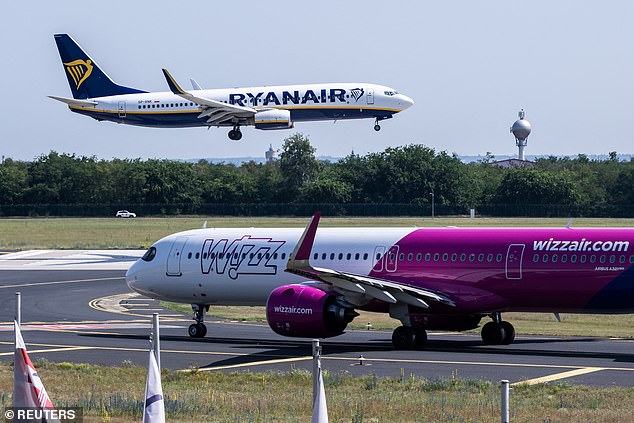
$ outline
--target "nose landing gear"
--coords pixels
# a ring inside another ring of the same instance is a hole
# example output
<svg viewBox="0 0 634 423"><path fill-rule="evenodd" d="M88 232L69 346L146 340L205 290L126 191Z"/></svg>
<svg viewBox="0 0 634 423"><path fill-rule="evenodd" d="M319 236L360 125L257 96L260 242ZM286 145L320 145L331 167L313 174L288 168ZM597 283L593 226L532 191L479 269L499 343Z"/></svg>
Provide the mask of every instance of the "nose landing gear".
<svg viewBox="0 0 634 423"><path fill-rule="evenodd" d="M205 311L209 311L209 305L197 304L192 304L192 310L194 311L194 315L193 319L197 322L195 324L191 324L188 329L188 333L190 337L195 338L201 338L206 337L207 329L203 322L204 322L204 317Z"/></svg>

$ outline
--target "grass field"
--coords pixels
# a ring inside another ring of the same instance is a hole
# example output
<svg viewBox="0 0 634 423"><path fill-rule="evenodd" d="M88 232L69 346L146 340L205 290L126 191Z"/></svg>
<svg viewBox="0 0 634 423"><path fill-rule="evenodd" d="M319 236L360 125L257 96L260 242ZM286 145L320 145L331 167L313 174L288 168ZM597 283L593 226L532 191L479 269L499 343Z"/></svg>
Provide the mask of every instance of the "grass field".
<svg viewBox="0 0 634 423"><path fill-rule="evenodd" d="M221 217L202 217L176 217L127 219L105 218L8 218L0 219L0 250L11 251L33 249L145 249L157 240L172 233L184 230L200 228L207 220L207 227L305 227L310 218ZM440 226L491 226L504 227L539 226L565 226L568 220L564 218L489 218L443 217L433 219L426 217L375 218L339 217L335 218L321 218L320 227L345 227L349 226L362 227L393 226L415 227ZM634 227L634 219L614 219L581 218L573 220L573 226L606 227Z"/></svg>
<svg viewBox="0 0 634 423"><path fill-rule="evenodd" d="M380 378L373 376L353 377L346 373L324 374L324 380L330 422L500 422L500 386L486 381L461 379L455 373L442 380L413 377L402 367L394 377ZM306 422L311 419L312 379L309 372L290 368L285 372L250 373L177 372L163 369L162 378L167 420L171 422ZM35 366L54 404L58 407L83 407L85 422L125 422L141 420L146 368L126 365L116 367L36 361ZM591 388L563 383L549 385L517 386L512 389L510 404L510 420L516 423L551 422L634 422L634 389L621 387ZM0 362L0 408L11 407L12 367L8 362Z"/></svg>

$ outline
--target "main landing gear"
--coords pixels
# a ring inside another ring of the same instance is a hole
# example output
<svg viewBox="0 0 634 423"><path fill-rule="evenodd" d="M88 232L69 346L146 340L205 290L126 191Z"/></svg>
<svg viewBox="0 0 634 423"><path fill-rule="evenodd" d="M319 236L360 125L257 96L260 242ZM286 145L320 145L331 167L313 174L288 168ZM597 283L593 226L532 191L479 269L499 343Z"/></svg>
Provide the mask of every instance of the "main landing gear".
<svg viewBox="0 0 634 423"><path fill-rule="evenodd" d="M204 338L207 332L207 329L203 322L204 322L204 317L205 311L209 311L209 305L197 304L192 304L192 310L194 311L194 315L193 319L197 322L195 324L191 324L188 329L188 333L190 337L195 338Z"/></svg>
<svg viewBox="0 0 634 423"><path fill-rule="evenodd" d="M485 345L507 345L513 343L515 336L515 330L512 324L506 321L503 321L499 312L496 312L491 315L493 321L486 323L483 327L481 333L482 340Z"/></svg>
<svg viewBox="0 0 634 423"><path fill-rule="evenodd" d="M424 347L427 341L427 336L426 331L423 327L400 326L393 331L392 338L392 342L394 347L401 350L420 349Z"/></svg>
<svg viewBox="0 0 634 423"><path fill-rule="evenodd" d="M230 139L234 141L238 141L242 138L242 134L240 130L240 126L239 125L235 125L233 129L229 131L228 136Z"/></svg>

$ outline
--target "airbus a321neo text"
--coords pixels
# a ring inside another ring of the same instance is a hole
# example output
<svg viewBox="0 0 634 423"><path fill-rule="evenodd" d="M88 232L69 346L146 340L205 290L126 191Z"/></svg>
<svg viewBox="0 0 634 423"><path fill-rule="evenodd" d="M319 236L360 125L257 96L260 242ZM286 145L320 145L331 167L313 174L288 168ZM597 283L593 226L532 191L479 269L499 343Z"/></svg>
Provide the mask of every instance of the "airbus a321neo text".
<svg viewBox="0 0 634 423"><path fill-rule="evenodd" d="M426 343L428 330L461 331L477 328L483 318L491 318L481 329L483 343L493 345L513 343L515 328L502 318L502 313L514 311L553 313L634 313L634 229L608 228L421 228L318 228L319 214L315 214L305 230L288 228L202 229L177 233L158 240L126 273L128 287L142 295L163 300L192 304L195 322L188 328L191 337L205 337L204 316L210 305L265 305L268 324L278 334L294 337L320 338L341 335L360 309L387 313L403 324L393 331L392 340L395 348L420 348Z"/></svg>
<svg viewBox="0 0 634 423"><path fill-rule="evenodd" d="M247 125L264 130L288 129L294 127L294 122L313 121L326 121L369 118L375 121L374 130L380 131L379 122L389 118L414 104L412 99L386 86L364 83L333 83L203 90L193 79L191 91L183 90L166 69L162 69L171 92L150 92L115 84L68 34L56 34L55 38L73 98L54 96L49 97L67 104L71 111L91 117L99 121L108 121L139 126L169 128L182 127L231 127L228 138L239 141L242 136L240 128Z"/></svg>

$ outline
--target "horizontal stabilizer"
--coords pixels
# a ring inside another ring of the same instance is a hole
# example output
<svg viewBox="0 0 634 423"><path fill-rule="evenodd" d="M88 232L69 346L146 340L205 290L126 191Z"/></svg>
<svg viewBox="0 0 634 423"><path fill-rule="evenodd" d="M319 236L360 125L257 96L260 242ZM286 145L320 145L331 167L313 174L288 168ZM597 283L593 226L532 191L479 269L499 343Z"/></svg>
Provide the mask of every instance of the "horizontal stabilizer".
<svg viewBox="0 0 634 423"><path fill-rule="evenodd" d="M62 97L54 96L48 96L49 98L62 102L71 106L92 107L96 106L99 102L88 100L71 99Z"/></svg>

